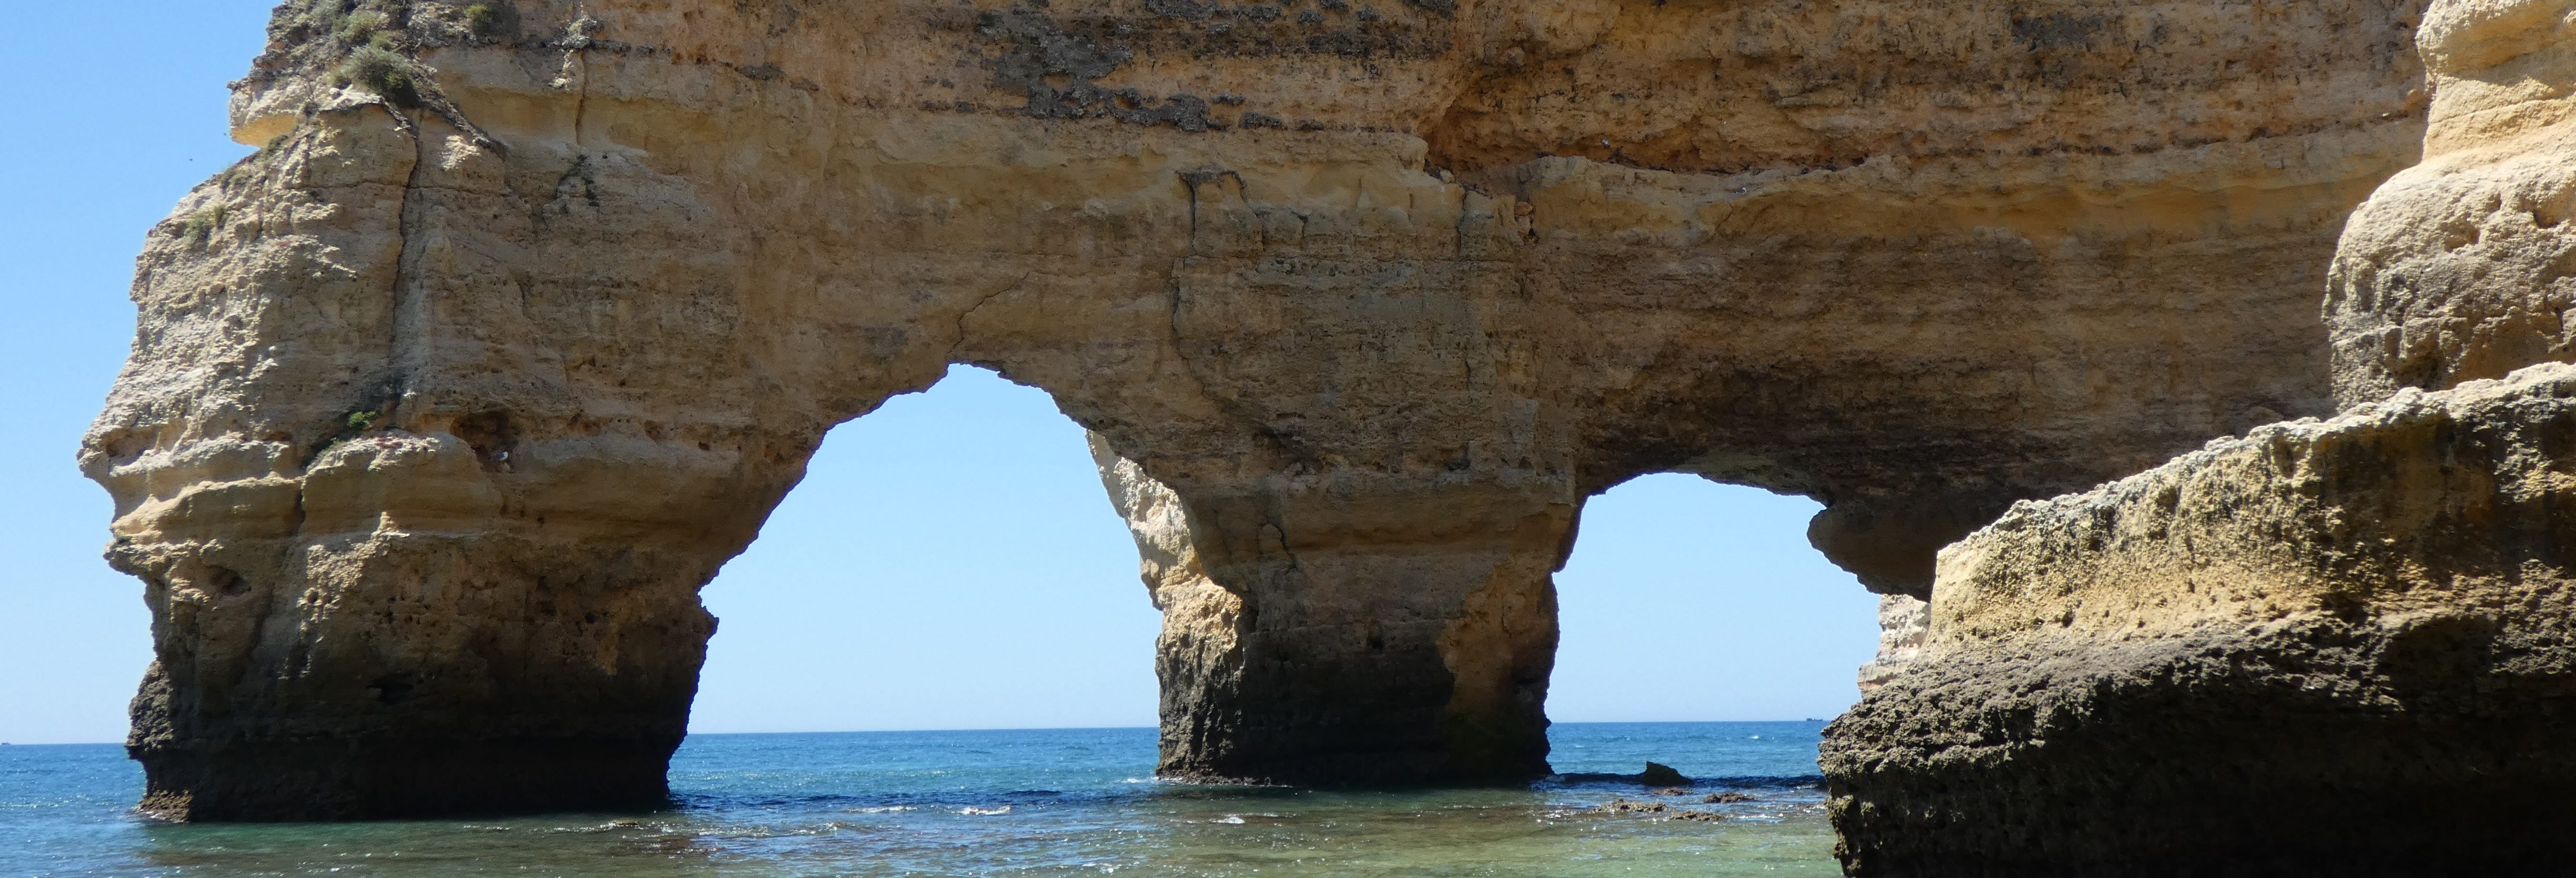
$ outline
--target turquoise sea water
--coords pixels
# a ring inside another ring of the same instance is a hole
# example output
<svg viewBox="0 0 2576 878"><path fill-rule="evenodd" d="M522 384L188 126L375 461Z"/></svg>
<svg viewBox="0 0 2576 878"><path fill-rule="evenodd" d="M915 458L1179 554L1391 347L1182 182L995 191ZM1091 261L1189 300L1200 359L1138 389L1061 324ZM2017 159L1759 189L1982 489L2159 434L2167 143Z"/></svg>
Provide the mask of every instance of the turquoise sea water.
<svg viewBox="0 0 2576 878"><path fill-rule="evenodd" d="M141 772L112 745L0 746L0 876L394 876L461 875L564 876L1527 876L1836 875L1815 760L1820 722L1563 724L1551 730L1554 768L1567 773L1635 773L1651 758L1702 780L1684 795L1658 795L1632 783L1562 777L1514 789L1342 792L1169 784L1153 781L1154 731L1142 729L727 735L692 736L671 766L675 806L660 812L341 824L167 825L133 816ZM1599 810L1618 797L1726 815L1715 821ZM1708 794L1750 793L1750 802L1707 803Z"/></svg>

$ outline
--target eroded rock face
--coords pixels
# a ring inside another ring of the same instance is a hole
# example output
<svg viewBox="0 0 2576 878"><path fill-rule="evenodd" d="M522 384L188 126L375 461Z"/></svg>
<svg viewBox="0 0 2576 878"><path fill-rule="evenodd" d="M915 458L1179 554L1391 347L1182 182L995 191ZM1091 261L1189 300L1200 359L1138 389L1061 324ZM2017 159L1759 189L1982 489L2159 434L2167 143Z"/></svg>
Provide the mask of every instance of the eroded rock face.
<svg viewBox="0 0 2576 878"><path fill-rule="evenodd" d="M1181 0L843 4L532 2L410 5L360 40L422 66L389 80L383 56L311 42L350 32L340 6L284 8L273 47L236 91L236 134L263 151L189 195L141 258L136 352L84 448L83 466L118 498L114 562L147 582L159 658L131 739L161 810L194 818L338 817L631 802L657 795L711 625L693 592L749 540L829 428L969 362L1043 388L1090 431L1163 610L1164 770L1175 775L1314 782L1525 777L1545 769L1542 705L1555 634L1552 585L1583 498L1642 472L1685 471L1819 498L1814 542L1878 591L1922 594L1936 549L2020 499L2096 484L2223 433L2326 408L2325 337L2311 310L2333 237L2350 205L2414 156L2421 130L2410 3L1817 3L1765 6L1630 2L1206 4Z"/></svg>
<svg viewBox="0 0 2576 878"><path fill-rule="evenodd" d="M2575 817L2576 758L2563 746L2576 713L2575 559L2576 367L2549 365L2435 394L2409 390L2333 419L2266 426L2095 491L2016 506L1996 523L1944 551L1925 655L1834 724L1824 757L1852 875L2505 874L2553 871L2576 843L2559 830Z"/></svg>
<svg viewBox="0 0 2576 878"><path fill-rule="evenodd" d="M1824 756L1847 873L1861 876L2550 874L2576 855L2569 737L2576 734L2576 480L2576 366L2565 365L2563 264L2576 246L2560 222L2576 145L2567 138L2573 4L2442 0L2425 17L2424 51L2434 88L2425 164L2394 177L2354 214L2336 256L2326 305L2342 416L2264 426L2093 491L2024 505L1941 553L1924 651L1830 729Z"/></svg>
<svg viewBox="0 0 2576 878"><path fill-rule="evenodd" d="M2576 43L2567 39L2576 4L2536 0L2434 3L2423 26L2422 52L2434 93L2423 163L2392 178L2355 214L2335 256L2325 312L2334 334L2336 395L2345 406L2379 399L2402 387L2442 389L2466 380L2494 378L2533 362L2576 361L2576 278L2576 231L2564 223L2576 210L2576 125L2568 124L2576 80Z"/></svg>
<svg viewBox="0 0 2576 878"><path fill-rule="evenodd" d="M1878 650L1872 661L1861 666L1857 675L1858 688L1865 695L1877 689L1920 658L1929 632L1928 603L1908 595L1883 595L1878 612L1881 632Z"/></svg>

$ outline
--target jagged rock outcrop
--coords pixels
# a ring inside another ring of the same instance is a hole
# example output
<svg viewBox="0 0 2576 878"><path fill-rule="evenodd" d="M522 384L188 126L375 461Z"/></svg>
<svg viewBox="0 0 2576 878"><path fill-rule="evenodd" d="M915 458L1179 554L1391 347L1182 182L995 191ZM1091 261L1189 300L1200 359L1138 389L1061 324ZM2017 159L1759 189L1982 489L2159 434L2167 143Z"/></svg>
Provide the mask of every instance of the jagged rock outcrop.
<svg viewBox="0 0 2576 878"><path fill-rule="evenodd" d="M2576 106L2576 3L2439 0L2421 30L2433 97L2423 165L2396 175L2353 215L2335 258L2326 303L2341 416L2268 425L2091 492L2026 504L1942 552L1923 652L1830 728L1824 754L1847 873L1868 876L2047 875L2462 875L2559 873L2576 854L2575 818L2576 634L2576 366L2567 365L2568 262L2576 237L2563 223L2576 163L2568 109Z"/></svg>
<svg viewBox="0 0 2576 878"><path fill-rule="evenodd" d="M1832 725L1825 759L1849 872L1856 875L2286 875L2540 874L2558 870L2576 844L2562 829L2576 818L2576 759L2563 744L2576 726L2576 479L2576 367L2553 364L2431 395L2413 388L2334 418L2265 426L2094 491L2016 507L1995 524L1944 550L1925 655Z"/></svg>
<svg viewBox="0 0 2576 878"><path fill-rule="evenodd" d="M117 497L113 563L145 580L159 654L131 738L159 811L195 818L341 817L629 803L657 795L712 624L693 592L751 538L829 428L970 362L1044 389L1091 432L1163 609L1164 771L1184 776L1327 782L1524 777L1545 769L1543 698L1555 637L1552 585L1584 498L1641 472L1684 471L1818 498L1814 543L1880 592L1922 594L1936 549L2022 499L2094 485L2225 433L2327 408L2326 341L2312 302L2345 212L2418 150L2422 109L2406 0L1789 4L1073 0L963 3L297 2L236 94L236 135L263 150L190 194L141 257L135 354L84 447L82 466Z"/></svg>

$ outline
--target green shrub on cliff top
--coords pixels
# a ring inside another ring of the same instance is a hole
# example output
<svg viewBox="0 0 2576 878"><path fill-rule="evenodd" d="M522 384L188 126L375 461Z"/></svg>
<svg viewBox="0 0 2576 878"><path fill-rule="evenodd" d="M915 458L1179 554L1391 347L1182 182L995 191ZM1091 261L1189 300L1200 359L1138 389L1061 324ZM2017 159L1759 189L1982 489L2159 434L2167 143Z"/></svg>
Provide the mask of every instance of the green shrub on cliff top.
<svg viewBox="0 0 2576 878"><path fill-rule="evenodd" d="M408 0L304 0L299 7L292 5L282 11L272 26L273 37L303 40L302 55L319 66L328 65L330 83L337 85L354 85L369 90L398 106L413 107L422 104L423 78L419 65L407 56L403 31L410 13Z"/></svg>
<svg viewBox="0 0 2576 878"><path fill-rule="evenodd" d="M477 145L501 148L439 93L433 70L413 57L426 45L444 45L461 25L486 38L512 32L517 26L515 5L489 0L461 8L443 3L426 6L438 21L415 21L411 0L289 0L272 16L269 30L272 43L261 67L278 75L320 78L333 87L353 87L372 93L393 107L428 110L467 133Z"/></svg>
<svg viewBox="0 0 2576 878"><path fill-rule="evenodd" d="M352 13L342 18L333 33L336 40L344 46L355 46L369 44L391 23L389 17L383 13L371 10L364 10Z"/></svg>
<svg viewBox="0 0 2576 878"><path fill-rule="evenodd" d="M274 40L293 39L299 31L308 36L335 34L342 25L342 20L353 7L349 0L304 0L280 7L272 17L269 29L270 37Z"/></svg>
<svg viewBox="0 0 2576 878"><path fill-rule="evenodd" d="M372 91L397 106L410 107L420 105L417 74L411 60L384 46L370 45L355 50L334 71L333 78L338 82L354 84Z"/></svg>

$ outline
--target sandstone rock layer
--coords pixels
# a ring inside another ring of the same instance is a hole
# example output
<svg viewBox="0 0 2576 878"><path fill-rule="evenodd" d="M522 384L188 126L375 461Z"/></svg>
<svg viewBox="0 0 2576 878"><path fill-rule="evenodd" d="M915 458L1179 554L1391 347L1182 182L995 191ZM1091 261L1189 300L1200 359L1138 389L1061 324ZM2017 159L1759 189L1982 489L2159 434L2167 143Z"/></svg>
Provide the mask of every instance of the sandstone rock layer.
<svg viewBox="0 0 2576 878"><path fill-rule="evenodd" d="M2402 387L2441 389L2470 379L2495 378L2533 362L2576 362L2576 329L2570 319L2576 295L2576 231L2564 224L2576 207L2576 98L2576 43L2567 40L2576 6L2544 0L2437 2L2425 17L2423 53L2434 95L2422 163L2392 178L2356 213L2334 259L2325 313L2333 333L2336 394L2345 406L2377 400Z"/></svg>
<svg viewBox="0 0 2576 878"><path fill-rule="evenodd" d="M1524 778L1545 770L1543 698L1555 640L1553 585L1584 498L1639 473L1678 470L1820 499L1814 543L1879 592L1924 594L1936 549L2021 499L2080 489L2247 426L2327 409L2326 338L2312 300L2346 211L2417 152L2423 122L2407 1L1582 3L1184 1L295 3L279 10L272 47L235 91L236 135L262 151L190 194L141 257L135 353L84 447L82 466L117 497L113 562L145 580L159 655L131 739L161 811L196 818L348 817L649 800L682 729L710 620L694 591L751 539L829 428L970 362L1045 389L1094 436L1112 495L1135 529L1162 634L1166 774L1303 783Z"/></svg>
<svg viewBox="0 0 2576 878"><path fill-rule="evenodd" d="M1857 875L2346 875L2535 874L2555 870L2576 845L2561 829L2576 818L2576 758L2563 746L2576 721L2576 453L2576 367L2550 365L2432 395L2413 389L2330 420L2270 425L2085 494L2022 505L1943 553L1926 654L1833 725L1825 755L1848 872Z"/></svg>
<svg viewBox="0 0 2576 878"><path fill-rule="evenodd" d="M2576 381L2565 320L2576 235L2563 226L2576 155L2568 121L2576 75L2576 4L2516 0L2440 0L2427 12L2420 42L2433 89L2424 163L2395 176L2354 213L2334 258L2325 304L2340 417L2268 425L2091 492L2023 505L1941 553L1923 650L1831 728L1824 758L1849 875L2440 875L2556 873L2575 855L2572 739L2576 729Z"/></svg>

